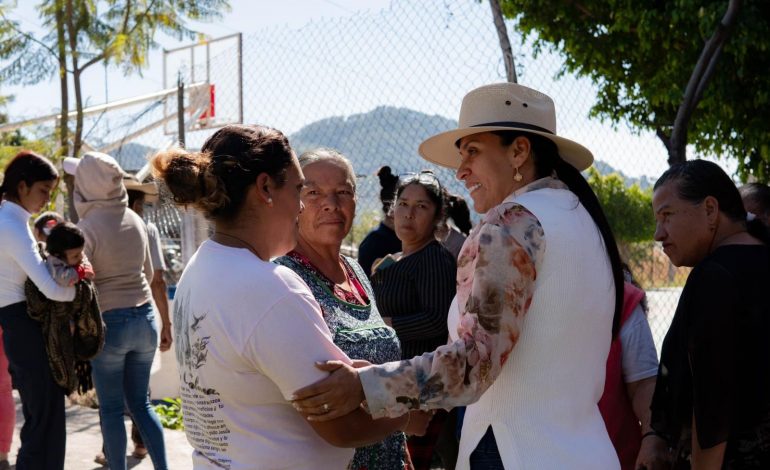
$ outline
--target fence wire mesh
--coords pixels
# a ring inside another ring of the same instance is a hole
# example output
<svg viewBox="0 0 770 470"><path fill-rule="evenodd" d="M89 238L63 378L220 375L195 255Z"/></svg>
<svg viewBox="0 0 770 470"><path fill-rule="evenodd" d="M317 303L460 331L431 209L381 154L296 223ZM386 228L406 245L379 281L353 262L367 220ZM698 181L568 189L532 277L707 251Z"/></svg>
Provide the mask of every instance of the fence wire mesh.
<svg viewBox="0 0 770 470"><path fill-rule="evenodd" d="M467 197L465 187L456 180L452 171L431 165L417 155L418 144L428 136L454 128L463 94L481 85L505 80L504 63L488 3L468 0L395 0L388 9L334 19L318 19L301 28L275 27L242 37L242 57L233 43L210 50L207 71L200 60L170 59L164 74L170 81L180 77L187 84L208 80L214 86L217 106L230 111L242 105L244 122L270 125L286 133L297 153L319 146L335 148L351 160L358 176L358 202L354 227L345 243L354 249L381 218L380 187L375 172L383 165L389 165L395 173L433 169L448 191ZM617 129L587 118L596 93L588 81L559 73L562 58L548 52L535 57L530 43L523 41L509 20L508 25L520 83L540 90L555 99L559 134L582 143L594 152L598 168L607 163L622 170L627 182L647 187L666 169L666 150L649 135L637 135L622 127ZM108 148L127 170L139 171L146 162L146 157L174 142L176 94L157 100L87 118L87 142L94 148ZM658 349L670 322L687 272L673 267L653 241L631 245L625 251L631 269L648 294L650 323ZM147 215L157 223L164 238L173 281L183 269L181 241L182 215L165 196ZM189 123L185 141L187 148L198 148L215 129ZM163 124L139 135L135 131L160 120ZM190 111L185 115L189 122L199 117ZM194 99L189 90L185 100Z"/></svg>

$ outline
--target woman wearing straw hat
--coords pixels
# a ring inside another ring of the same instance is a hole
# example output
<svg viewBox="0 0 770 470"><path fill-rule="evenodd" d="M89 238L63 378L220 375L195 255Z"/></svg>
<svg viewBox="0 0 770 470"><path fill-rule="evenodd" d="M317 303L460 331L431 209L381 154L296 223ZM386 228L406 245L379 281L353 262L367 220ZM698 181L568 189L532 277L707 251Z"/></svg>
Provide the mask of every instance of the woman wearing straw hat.
<svg viewBox="0 0 770 470"><path fill-rule="evenodd" d="M330 377L296 393L295 406L316 420L332 419L365 401L374 417L398 415L409 409L449 408L468 403L457 468L530 468L615 469L620 467L597 406L603 388L606 362L613 330L617 332L623 285L621 264L614 239L597 199L580 172L590 166L594 157L586 148L556 134L554 103L547 95L521 85L506 83L484 86L468 93L462 103L458 129L431 137L420 146L420 154L428 160L457 170L457 177L466 184L476 211L485 215L463 245L458 263L457 293L449 313L450 344L411 360L356 369L333 362L319 366L334 372Z"/></svg>

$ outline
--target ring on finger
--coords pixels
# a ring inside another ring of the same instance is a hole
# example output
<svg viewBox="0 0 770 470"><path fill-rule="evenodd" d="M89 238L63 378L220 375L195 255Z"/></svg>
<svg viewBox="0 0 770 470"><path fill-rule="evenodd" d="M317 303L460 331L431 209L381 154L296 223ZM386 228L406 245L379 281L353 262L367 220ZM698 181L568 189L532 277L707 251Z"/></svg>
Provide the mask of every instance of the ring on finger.
<svg viewBox="0 0 770 470"><path fill-rule="evenodd" d="M328 413L330 408L329 407L328 403L324 403L322 406L324 412L327 413Z"/></svg>

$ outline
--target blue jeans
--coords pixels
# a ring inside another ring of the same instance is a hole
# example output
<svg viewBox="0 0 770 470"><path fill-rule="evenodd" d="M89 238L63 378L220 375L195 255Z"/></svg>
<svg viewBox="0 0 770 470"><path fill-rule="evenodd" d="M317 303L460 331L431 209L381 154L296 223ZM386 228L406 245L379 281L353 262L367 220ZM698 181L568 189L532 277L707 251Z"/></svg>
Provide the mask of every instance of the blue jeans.
<svg viewBox="0 0 770 470"><path fill-rule="evenodd" d="M162 427L158 418L151 406L148 395L150 371L158 339L158 331L155 322L155 312L151 302L138 307L114 309L103 313L106 330L105 346L102 352L92 360L93 378L99 401L102 431L105 453L111 470L126 470L126 448L127 440L124 419L124 402L128 407L138 427L155 469L167 470L167 466Z"/></svg>
<svg viewBox="0 0 770 470"><path fill-rule="evenodd" d="M495 437L491 425L470 456L470 468L473 470L505 470L500 456Z"/></svg>

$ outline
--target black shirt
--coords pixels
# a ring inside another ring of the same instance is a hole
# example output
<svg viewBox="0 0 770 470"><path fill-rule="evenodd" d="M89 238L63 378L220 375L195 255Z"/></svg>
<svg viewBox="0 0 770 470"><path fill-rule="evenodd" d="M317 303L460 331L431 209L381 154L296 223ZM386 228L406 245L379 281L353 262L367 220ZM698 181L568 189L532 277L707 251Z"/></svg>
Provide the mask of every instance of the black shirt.
<svg viewBox="0 0 770 470"><path fill-rule="evenodd" d="M725 465L732 459L743 461L746 452L764 454L751 456L753 460L770 458L770 435L757 430L768 429L770 410L770 262L768 250L764 245L727 245L716 249L693 269L685 285L671 326L664 340L656 388L652 406L652 424L654 429L668 437L673 446L691 433L691 421L694 413L700 447L706 449L727 441Z"/></svg>
<svg viewBox="0 0 770 470"><path fill-rule="evenodd" d="M393 326L401 342L403 359L410 359L448 343L447 317L449 308L456 292L456 263L453 255L437 241L433 241L420 250L383 269L379 269L372 278L372 285L378 307L383 317L391 317Z"/></svg>
<svg viewBox="0 0 770 470"><path fill-rule="evenodd" d="M374 261L387 255L399 252L401 251L402 245L394 230L388 227L384 223L380 223L378 227L367 234L359 246L358 257L358 261L361 266L368 277L371 278L371 268Z"/></svg>

